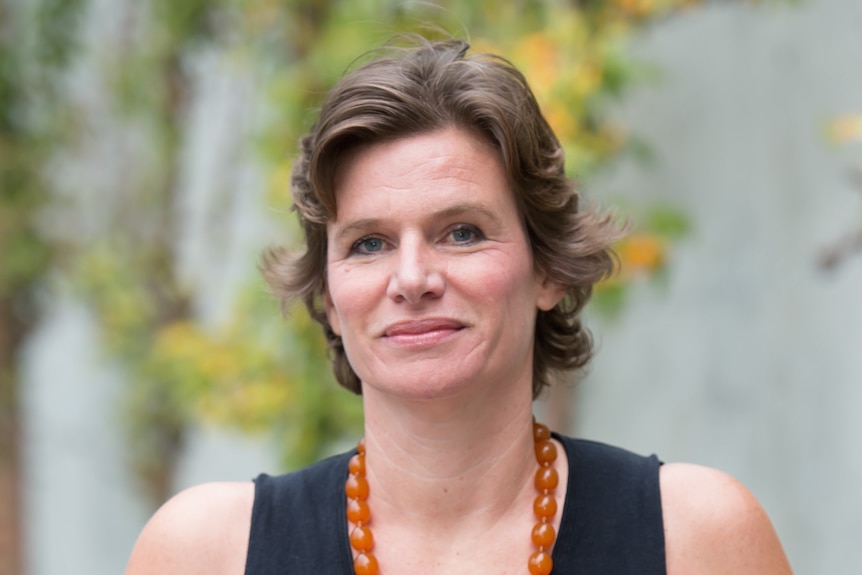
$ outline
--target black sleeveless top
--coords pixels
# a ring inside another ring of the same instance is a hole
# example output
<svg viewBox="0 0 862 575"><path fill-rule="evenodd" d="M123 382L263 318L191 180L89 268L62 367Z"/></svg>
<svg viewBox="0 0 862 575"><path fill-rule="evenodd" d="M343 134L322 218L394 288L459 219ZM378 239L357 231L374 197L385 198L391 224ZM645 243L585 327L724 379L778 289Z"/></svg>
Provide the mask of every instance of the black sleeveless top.
<svg viewBox="0 0 862 575"><path fill-rule="evenodd" d="M553 552L553 575L665 575L665 548L658 474L660 463L655 456L642 457L621 449L598 443L555 435L565 448L569 464L568 488L563 508L560 529ZM245 575L353 575L352 557L347 530L344 489L350 452L329 458L297 472L274 477L263 474L257 478Z"/></svg>

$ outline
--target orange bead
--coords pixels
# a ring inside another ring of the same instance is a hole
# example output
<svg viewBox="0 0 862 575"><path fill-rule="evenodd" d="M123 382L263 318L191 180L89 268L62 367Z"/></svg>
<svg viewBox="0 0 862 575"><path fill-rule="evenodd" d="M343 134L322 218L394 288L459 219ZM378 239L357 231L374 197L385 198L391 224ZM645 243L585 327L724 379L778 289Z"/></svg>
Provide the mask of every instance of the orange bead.
<svg viewBox="0 0 862 575"><path fill-rule="evenodd" d="M553 566L553 562L551 557L547 552L541 551L537 551L530 556L529 563L529 570L531 575L548 575L551 573Z"/></svg>
<svg viewBox="0 0 862 575"><path fill-rule="evenodd" d="M379 571L379 565L376 559L373 555L366 553L360 553L354 560L354 569L356 575L378 575Z"/></svg>
<svg viewBox="0 0 862 575"><path fill-rule="evenodd" d="M365 450L365 439L364 437L359 440L359 441L357 445L357 452L360 454L364 455L366 451Z"/></svg>
<svg viewBox="0 0 862 575"><path fill-rule="evenodd" d="M356 526L350 533L349 539L352 547L357 551L364 553L366 553L372 550L374 546L373 536L371 530L364 526Z"/></svg>
<svg viewBox="0 0 862 575"><path fill-rule="evenodd" d="M367 524L370 520L371 516L370 509L366 501L355 499L348 499L347 504L347 517L350 522L356 524L362 523Z"/></svg>
<svg viewBox="0 0 862 575"><path fill-rule="evenodd" d="M557 505L555 498L551 495L539 495L534 502L534 511L537 518L550 520L556 515Z"/></svg>
<svg viewBox="0 0 862 575"><path fill-rule="evenodd" d="M533 426L534 434L534 441L546 440L550 439L551 436L549 428L543 424L534 422Z"/></svg>
<svg viewBox="0 0 862 575"><path fill-rule="evenodd" d="M537 471L535 475L535 486L538 491L553 491L557 486L559 481L559 477L556 471L553 467L545 466L541 466Z"/></svg>
<svg viewBox="0 0 862 575"><path fill-rule="evenodd" d="M537 461L540 465L551 464L556 460L557 454L555 445L549 440L536 441L535 448Z"/></svg>
<svg viewBox="0 0 862 575"><path fill-rule="evenodd" d="M365 461L363 455L355 454L350 459L348 468L350 473L356 475L365 475Z"/></svg>
<svg viewBox="0 0 862 575"><path fill-rule="evenodd" d="M348 498L363 500L367 499L369 492L369 486L367 481L364 477L355 475L349 475L345 485L345 492Z"/></svg>
<svg viewBox="0 0 862 575"><path fill-rule="evenodd" d="M546 523L537 523L533 528L531 536L533 544L537 547L547 549L553 545L556 535L554 527L550 523Z"/></svg>

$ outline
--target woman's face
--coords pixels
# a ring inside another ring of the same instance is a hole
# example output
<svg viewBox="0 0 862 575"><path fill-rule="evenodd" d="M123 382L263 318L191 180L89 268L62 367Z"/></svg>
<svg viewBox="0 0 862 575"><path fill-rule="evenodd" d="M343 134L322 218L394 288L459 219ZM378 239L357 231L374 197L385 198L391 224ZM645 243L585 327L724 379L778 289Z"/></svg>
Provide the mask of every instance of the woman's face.
<svg viewBox="0 0 862 575"><path fill-rule="evenodd" d="M478 386L523 385L530 391L536 309L551 309L563 295L562 289L534 270L531 253L514 198L497 155L491 147L461 130L448 129L361 148L345 160L336 177L337 218L327 226L328 242L326 312L334 332L341 336L349 362L365 387L413 398L446 397Z"/></svg>

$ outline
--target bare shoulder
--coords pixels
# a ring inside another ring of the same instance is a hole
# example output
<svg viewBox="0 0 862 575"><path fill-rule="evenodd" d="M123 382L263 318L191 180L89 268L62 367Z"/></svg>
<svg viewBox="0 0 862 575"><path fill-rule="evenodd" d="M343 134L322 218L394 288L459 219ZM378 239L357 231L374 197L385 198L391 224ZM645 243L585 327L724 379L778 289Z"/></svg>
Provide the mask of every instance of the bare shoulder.
<svg viewBox="0 0 862 575"><path fill-rule="evenodd" d="M193 575L240 575L244 572L254 495L254 483L209 483L190 488L174 496L155 513L141 533L129 560L126 575L172 574Z"/></svg>
<svg viewBox="0 0 862 575"><path fill-rule="evenodd" d="M784 575L792 572L776 533L767 515L757 500L742 484L726 473L697 465L675 463L662 466L660 473L661 498L666 540L667 571L669 575L696 573L713 575L732 574Z"/></svg>

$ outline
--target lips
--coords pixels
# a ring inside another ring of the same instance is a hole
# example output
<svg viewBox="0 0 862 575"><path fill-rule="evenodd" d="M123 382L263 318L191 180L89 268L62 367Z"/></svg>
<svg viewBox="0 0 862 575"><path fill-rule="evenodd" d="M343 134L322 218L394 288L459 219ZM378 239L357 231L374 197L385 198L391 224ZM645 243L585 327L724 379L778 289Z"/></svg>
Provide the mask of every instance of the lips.
<svg viewBox="0 0 862 575"><path fill-rule="evenodd" d="M389 325L384 331L383 336L391 341L411 345L426 345L435 343L464 328L464 324L456 320L445 318L428 318L430 319L412 320L400 322Z"/></svg>
<svg viewBox="0 0 862 575"><path fill-rule="evenodd" d="M385 336L390 337L404 335L419 335L430 332L445 330L457 330L465 327L462 323L455 320L434 318L434 319L413 320L398 322L387 327L384 332Z"/></svg>

